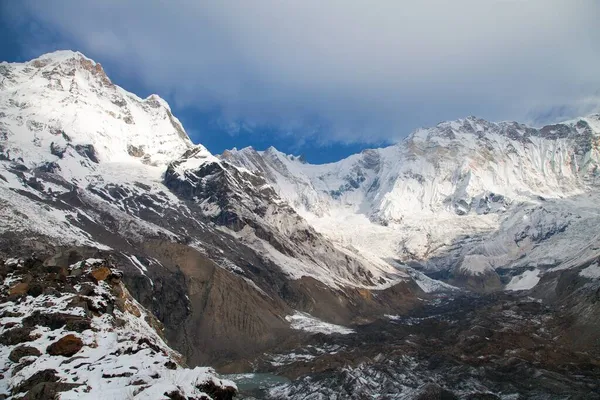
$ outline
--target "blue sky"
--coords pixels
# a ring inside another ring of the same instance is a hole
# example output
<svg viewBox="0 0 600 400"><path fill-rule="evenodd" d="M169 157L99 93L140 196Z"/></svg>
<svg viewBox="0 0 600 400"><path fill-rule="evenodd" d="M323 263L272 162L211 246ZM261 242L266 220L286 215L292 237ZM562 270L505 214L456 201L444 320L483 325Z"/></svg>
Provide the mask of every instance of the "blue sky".
<svg viewBox="0 0 600 400"><path fill-rule="evenodd" d="M333 162L367 148L389 145L392 141L382 140L374 142L365 142L343 143L336 141L322 141L316 138L299 139L291 132L279 129L275 126L262 126L250 130L236 127L235 131L222 121L222 114L216 109L199 109L190 104L177 105L170 94L143 82L128 74L121 74L119 64L104 59L101 55L62 36L57 29L32 18L18 24L0 24L0 61L23 62L42 54L53 50L68 49L80 51L95 60L102 63L105 70L113 82L142 97L157 93L169 101L175 114L181 121L194 142L201 143L216 155L227 149L251 146L260 150L273 146L288 154L304 155L309 162L316 163Z"/></svg>
<svg viewBox="0 0 600 400"><path fill-rule="evenodd" d="M318 163L334 161L365 148L397 143L417 127L434 125L440 121L474 115L493 120L517 120L538 125L599 111L600 59L599 1L509 0L476 0L400 2L385 0L376 3L350 0L306 1L251 0L247 2L229 1L90 0L0 1L0 61L22 61L56 49L78 50L102 64L113 82L143 97L155 92L168 101L194 141L202 143L215 153L234 147L252 146L260 150L272 145L285 153L303 154L308 161Z"/></svg>

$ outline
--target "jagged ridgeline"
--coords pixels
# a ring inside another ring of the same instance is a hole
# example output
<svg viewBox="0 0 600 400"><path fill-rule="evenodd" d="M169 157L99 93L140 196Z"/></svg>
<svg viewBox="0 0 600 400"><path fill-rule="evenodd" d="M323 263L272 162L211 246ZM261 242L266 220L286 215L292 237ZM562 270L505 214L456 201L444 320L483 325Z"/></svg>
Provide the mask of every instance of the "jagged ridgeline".
<svg viewBox="0 0 600 400"><path fill-rule="evenodd" d="M349 398L443 396L594 396L598 388L598 298L600 245L597 233L600 116L592 115L539 129L513 122L494 123L471 117L416 131L395 146L364 151L332 164L314 165L271 148L263 151L247 148L214 155L200 144L193 144L166 102L155 94L143 99L113 84L100 65L79 53L61 50L25 63L0 63L0 256L2 260L1 349L3 360L0 396L38 398L99 398L227 398L235 393L235 383L219 378L209 365L222 373L266 372L239 382L238 396L282 398L330 397ZM512 367L527 384L515 385ZM552 337L560 355L553 358ZM536 331L521 321L535 321Z"/></svg>

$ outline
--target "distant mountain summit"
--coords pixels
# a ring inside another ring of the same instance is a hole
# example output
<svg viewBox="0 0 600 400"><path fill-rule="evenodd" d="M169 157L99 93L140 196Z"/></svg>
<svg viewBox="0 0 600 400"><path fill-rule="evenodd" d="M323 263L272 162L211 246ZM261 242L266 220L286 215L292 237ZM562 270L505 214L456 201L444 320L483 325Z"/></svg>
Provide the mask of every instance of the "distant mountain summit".
<svg viewBox="0 0 600 400"><path fill-rule="evenodd" d="M424 271L446 269L458 276L491 275L494 290L503 286L494 271L538 265L540 261L557 266L571 255L564 247L571 248L573 240L590 228L579 224L581 218L590 218L588 197L597 196L600 173L600 115L594 115L540 128L534 128L514 122L493 123L474 117L441 123L432 128L417 130L400 143L386 148L367 150L335 163L319 165L307 164L271 148L263 152L248 148L224 152L223 159L264 176L281 196L285 199L321 233L339 243L351 245L364 254L421 265ZM596 253L584 244L582 251L590 257ZM522 246L530 236L535 244ZM478 245L478 241L491 241L496 244ZM460 286L462 278L451 280Z"/></svg>

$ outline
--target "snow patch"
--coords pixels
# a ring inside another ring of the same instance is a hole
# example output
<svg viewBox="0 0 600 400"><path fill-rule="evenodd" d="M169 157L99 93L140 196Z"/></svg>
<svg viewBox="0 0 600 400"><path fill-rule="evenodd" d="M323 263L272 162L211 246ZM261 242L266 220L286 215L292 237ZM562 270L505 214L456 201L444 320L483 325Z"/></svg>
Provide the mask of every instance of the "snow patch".
<svg viewBox="0 0 600 400"><path fill-rule="evenodd" d="M535 269L533 270L525 271L521 275L515 276L511 279L511 281L506 285L505 290L517 291L520 290L527 290L532 288L537 285L540 280L540 269Z"/></svg>
<svg viewBox="0 0 600 400"><path fill-rule="evenodd" d="M292 329L301 330L312 333L320 333L328 335L333 334L340 334L345 335L354 333L354 330L342 326L329 323L323 321L314 317L309 314L297 311L292 315L286 316L286 320L291 323Z"/></svg>
<svg viewBox="0 0 600 400"><path fill-rule="evenodd" d="M595 263L580 271L579 275L586 278L593 279L600 279L600 266L596 263Z"/></svg>

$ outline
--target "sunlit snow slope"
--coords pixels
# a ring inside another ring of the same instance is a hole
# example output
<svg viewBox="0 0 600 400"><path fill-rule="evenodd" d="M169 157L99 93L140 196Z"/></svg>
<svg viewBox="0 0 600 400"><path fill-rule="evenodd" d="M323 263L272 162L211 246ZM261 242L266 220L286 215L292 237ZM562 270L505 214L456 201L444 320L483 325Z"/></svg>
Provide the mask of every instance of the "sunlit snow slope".
<svg viewBox="0 0 600 400"><path fill-rule="evenodd" d="M591 116L538 129L512 122L491 123L474 117L439 124L431 129L419 129L398 145L362 152L335 163L320 165L307 164L299 157L286 155L273 148L261 152L248 148L224 152L222 158L253 171L260 171L283 197L321 232L339 242L355 246L362 252L407 262L416 261L432 269L451 269L471 275L480 275L502 267L528 266L535 262L526 255L534 250L538 260L551 258L551 265L559 264L579 246L572 242L574 237L591 233L582 218L598 217L587 209L594 204L598 179L600 115Z"/></svg>

